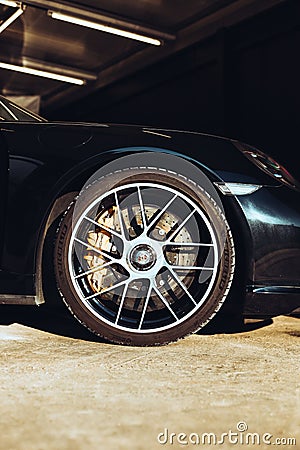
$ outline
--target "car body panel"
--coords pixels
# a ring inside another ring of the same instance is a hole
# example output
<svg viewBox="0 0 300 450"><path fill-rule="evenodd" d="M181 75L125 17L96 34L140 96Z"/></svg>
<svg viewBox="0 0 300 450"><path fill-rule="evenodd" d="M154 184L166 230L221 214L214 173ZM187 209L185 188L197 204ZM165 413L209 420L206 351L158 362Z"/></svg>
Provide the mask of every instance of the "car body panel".
<svg viewBox="0 0 300 450"><path fill-rule="evenodd" d="M0 253L2 253L5 221L4 220L6 213L7 198L8 180L8 152L6 147L4 141L2 134L0 134L0 213L1 211L0 218Z"/></svg>
<svg viewBox="0 0 300 450"><path fill-rule="evenodd" d="M124 155L145 152L165 152L185 158L199 168L213 181L259 184L261 189L250 195L225 197L221 195L224 207L236 213L236 234L240 229L245 243L245 264L247 268L247 309L254 314L263 313L264 307L254 308L256 297L270 298L270 294L257 289L274 287L277 296L295 289L293 299L300 298L297 289L300 285L300 211L299 192L293 190L267 175L257 167L236 148L235 141L203 134L134 126L102 124L2 121L0 125L1 189L0 203L1 211L2 243L0 281L0 294L36 296L36 274L39 249L48 219L55 202L70 192L74 194L81 189L89 177L106 163ZM61 213L67 204L62 202Z"/></svg>
<svg viewBox="0 0 300 450"><path fill-rule="evenodd" d="M127 135L125 126L95 126L80 124L36 124L15 122L7 125L1 132L9 153L9 184L7 221L10 225L6 228L4 239L3 269L20 273L32 273L34 265L33 248L42 222L50 205L71 186L74 179L81 176L85 179L105 163L119 156L135 152L154 151L171 152L186 158L201 159L200 167L215 180L227 181L231 180L249 182L260 184L268 182L267 177L239 153L229 140L217 139L210 136L191 135L184 147L184 134L174 132L171 139L166 139L143 132L140 128L130 127L130 131ZM19 246L17 241L25 239L31 241L31 246ZM22 218L22 230L15 218L16 210ZM229 161L235 161L241 173L237 173L236 169L233 176L231 171L235 169ZM217 162L217 167L212 169L213 160ZM52 145L57 140L59 145ZM19 236L16 243L15 235Z"/></svg>

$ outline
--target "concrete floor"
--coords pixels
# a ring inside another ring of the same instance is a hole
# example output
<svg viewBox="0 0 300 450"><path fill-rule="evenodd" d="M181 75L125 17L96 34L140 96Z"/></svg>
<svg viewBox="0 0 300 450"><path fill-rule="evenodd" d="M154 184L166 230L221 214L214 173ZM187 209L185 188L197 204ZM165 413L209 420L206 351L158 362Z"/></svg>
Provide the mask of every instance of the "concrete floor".
<svg viewBox="0 0 300 450"><path fill-rule="evenodd" d="M126 450L170 448L237 448L268 449L280 439L280 448L300 449L300 362L299 353L300 319L280 317L268 322L247 324L244 332L235 334L194 335L170 346L151 348L131 348L101 343L71 320L62 321L40 309L1 307L0 318L1 390L0 430L0 450L64 450L91 449ZM298 443L288 442L286 438L295 438ZM214 433L209 438L203 433ZM222 438L222 433L230 434Z"/></svg>

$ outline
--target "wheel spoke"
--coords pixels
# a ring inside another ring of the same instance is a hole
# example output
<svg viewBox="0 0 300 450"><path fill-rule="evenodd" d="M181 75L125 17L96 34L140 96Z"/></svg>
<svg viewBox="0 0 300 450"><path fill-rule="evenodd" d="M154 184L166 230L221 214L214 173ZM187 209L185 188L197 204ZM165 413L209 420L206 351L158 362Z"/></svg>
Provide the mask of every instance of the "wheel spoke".
<svg viewBox="0 0 300 450"><path fill-rule="evenodd" d="M117 316L115 320L115 324L117 324L119 320L123 306L125 300L129 285L129 281L127 281L124 287L120 303L118 310Z"/></svg>
<svg viewBox="0 0 300 450"><path fill-rule="evenodd" d="M171 313L176 320L177 322L179 319L178 317L172 309L169 303L168 302L161 293L158 288L154 285L153 284L153 288L161 300L167 308Z"/></svg>
<svg viewBox="0 0 300 450"><path fill-rule="evenodd" d="M201 266L188 266L170 265L169 263L168 268L171 268L175 270L201 270L214 271L215 269L216 268Z"/></svg>
<svg viewBox="0 0 300 450"><path fill-rule="evenodd" d="M87 216L84 216L83 218L88 221L108 232L117 237L122 239L122 235L114 230L110 228L105 226L106 225L101 224L96 221L92 219Z"/></svg>
<svg viewBox="0 0 300 450"><path fill-rule="evenodd" d="M99 295L101 295L105 293L109 292L125 284L126 283L128 283L128 280L126 279L114 285L108 287L98 292L87 297L85 297L85 300L89 300Z"/></svg>
<svg viewBox="0 0 300 450"><path fill-rule="evenodd" d="M144 231L144 233L147 233L154 225L154 224L158 222L159 220L167 210L177 197L177 194L174 194L174 195L158 214L152 219L146 227Z"/></svg>
<svg viewBox="0 0 300 450"><path fill-rule="evenodd" d="M165 243L164 241L164 246L173 246L192 247L211 247L215 246L212 244L204 243L186 242L172 242L168 239ZM176 231L179 229L175 230Z"/></svg>
<svg viewBox="0 0 300 450"><path fill-rule="evenodd" d="M117 208L118 218L119 220L121 233L123 240L126 240L126 237L124 227L122 215L118 198L117 192L115 190L114 195L115 193L115 199Z"/></svg>
<svg viewBox="0 0 300 450"><path fill-rule="evenodd" d="M128 283L128 279L127 279L125 280L124 280L114 285L108 287L100 291L100 295L101 294L108 292L117 288L125 284L126 283Z"/></svg>
<svg viewBox="0 0 300 450"><path fill-rule="evenodd" d="M74 240L82 245L88 249L94 251L104 257L109 259L109 260L118 263L116 264L120 264L120 259L115 258L106 253L99 249L95 247L90 244L83 241L77 238L74 238Z"/></svg>
<svg viewBox="0 0 300 450"><path fill-rule="evenodd" d="M138 195L140 207L142 220L143 228L144 230L147 226L147 223L146 218L144 206L141 191L139 185L138 187Z"/></svg>
<svg viewBox="0 0 300 450"><path fill-rule="evenodd" d="M171 242L172 240L184 226L193 215L195 214L196 210L197 209L193 209L191 212L183 221L174 231L168 239L168 242Z"/></svg>
<svg viewBox="0 0 300 450"><path fill-rule="evenodd" d="M138 328L138 330L142 330L141 329L144 319L145 315L149 302L150 297L152 290L152 282L149 283L148 291L146 296L144 306L143 304L143 309L140 321Z"/></svg>
<svg viewBox="0 0 300 450"><path fill-rule="evenodd" d="M83 276L88 275L92 273L96 272L110 266L115 262L111 261L106 263L97 265L90 269L86 271L75 276L74 279L82 278Z"/></svg>
<svg viewBox="0 0 300 450"><path fill-rule="evenodd" d="M184 284L173 270L168 265L168 270L169 270L172 276L176 281L183 291L187 294L190 299L194 304L195 305L197 305L197 303L189 292L185 285Z"/></svg>

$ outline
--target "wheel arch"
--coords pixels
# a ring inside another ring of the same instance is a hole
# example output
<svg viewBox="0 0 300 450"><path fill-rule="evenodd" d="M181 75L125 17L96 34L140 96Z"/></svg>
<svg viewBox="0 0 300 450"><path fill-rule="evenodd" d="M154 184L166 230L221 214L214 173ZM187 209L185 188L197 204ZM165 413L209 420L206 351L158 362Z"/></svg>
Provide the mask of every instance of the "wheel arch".
<svg viewBox="0 0 300 450"><path fill-rule="evenodd" d="M161 148L145 147L127 147L115 149L104 154L95 156L86 161L82 161L66 174L57 182L54 190L55 194L51 202L42 222L35 250L35 278L36 300L37 304L45 303L46 299L44 289L43 276L45 269L44 253L49 231L53 225L63 214L76 197L89 178L101 167L108 163L127 155L133 154L137 152L145 152L166 153L180 157L191 163L204 172L211 182L218 181L223 181L218 174L198 161L180 153ZM252 255L252 241L249 226L237 199L234 197L226 197L221 194L220 197L228 222L232 228L233 236L237 250L239 269L244 273L245 285L247 277L251 278L252 274L251 257L246 261L242 260L241 254Z"/></svg>
<svg viewBox="0 0 300 450"><path fill-rule="evenodd" d="M231 289L228 296L228 300L224 305L224 313L234 314L243 313L246 298L247 286L254 275L253 252L253 241L249 225L237 198L228 196L222 196L222 201L226 217L232 232L235 248L235 252L236 264L234 278Z"/></svg>

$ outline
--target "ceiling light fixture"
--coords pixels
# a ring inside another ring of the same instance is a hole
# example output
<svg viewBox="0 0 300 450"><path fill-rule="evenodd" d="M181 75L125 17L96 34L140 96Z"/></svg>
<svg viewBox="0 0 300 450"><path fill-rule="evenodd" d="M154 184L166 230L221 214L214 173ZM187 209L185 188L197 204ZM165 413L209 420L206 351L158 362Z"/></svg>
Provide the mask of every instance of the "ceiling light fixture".
<svg viewBox="0 0 300 450"><path fill-rule="evenodd" d="M20 7L5 21L0 25L0 33L1 33L10 25L21 15L23 14L24 10L24 8Z"/></svg>
<svg viewBox="0 0 300 450"><path fill-rule="evenodd" d="M73 16L49 10L48 15L54 19L86 27L116 35L127 38L139 41L156 46L160 46L162 42L158 39L147 36L131 31L127 31L113 26L102 24L88 20Z"/></svg>
<svg viewBox="0 0 300 450"><path fill-rule="evenodd" d="M65 82L78 85L84 85L87 80L79 78L52 72L42 70L28 67L20 65L10 64L11 63L0 62L0 69L10 70L12 71L19 72L31 75L39 76L40 77L53 79L59 81Z"/></svg>
<svg viewBox="0 0 300 450"><path fill-rule="evenodd" d="M8 0L0 0L0 4L11 7L15 8L19 8L21 7L21 3L19 2L12 1Z"/></svg>

